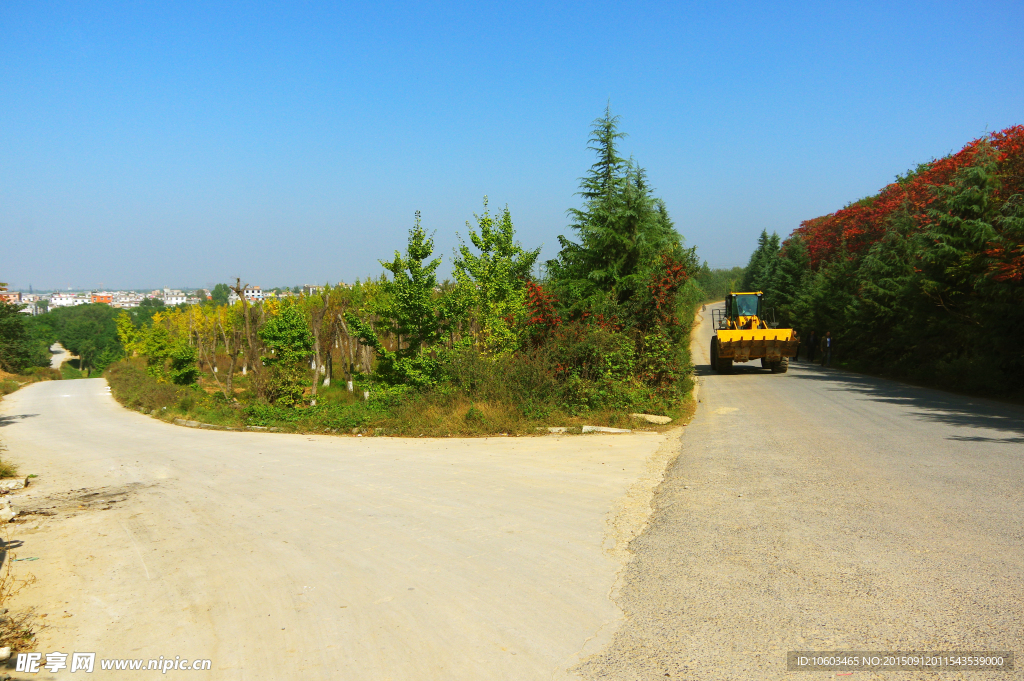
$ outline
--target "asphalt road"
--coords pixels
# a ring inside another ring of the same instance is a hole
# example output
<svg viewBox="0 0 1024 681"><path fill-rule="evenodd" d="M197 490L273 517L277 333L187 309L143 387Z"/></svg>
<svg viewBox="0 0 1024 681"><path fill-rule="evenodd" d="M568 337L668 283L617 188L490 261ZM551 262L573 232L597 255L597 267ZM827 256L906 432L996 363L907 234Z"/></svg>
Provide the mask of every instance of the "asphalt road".
<svg viewBox="0 0 1024 681"><path fill-rule="evenodd" d="M59 370L63 363L75 357L75 356L70 353L59 343L54 343L49 349L52 354L51 361L51 367Z"/></svg>
<svg viewBox="0 0 1024 681"><path fill-rule="evenodd" d="M787 374L774 375L758 366L738 365L734 375L712 374L708 365L710 310L694 337L694 357L701 383L699 411L684 435L681 453L659 488L649 528L630 545L636 556L626 569L619 600L627 618L609 646L577 668L586 678L616 680L833 678L836 672L786 672L786 653L791 650L822 651L1014 651L1017 671L976 673L969 678L1023 678L1024 629L1024 411L1016 407L924 389L804 363L794 363ZM968 678L957 673L894 672L857 674L869 678Z"/></svg>
<svg viewBox="0 0 1024 681"><path fill-rule="evenodd" d="M39 475L14 504L39 513L9 527L16 575L38 577L13 605L35 605L40 616L39 652L95 652L99 659L211 659L206 679L405 680L554 679L608 642L621 615L611 597L626 556L624 548L646 520L651 494L678 445L678 433L482 439L410 440L205 431L173 426L119 407L102 379L38 382L0 401L0 434L23 473ZM99 678L139 678L139 672L104 672ZM25 678L79 678L67 670ZM193 678L179 671L165 678Z"/></svg>

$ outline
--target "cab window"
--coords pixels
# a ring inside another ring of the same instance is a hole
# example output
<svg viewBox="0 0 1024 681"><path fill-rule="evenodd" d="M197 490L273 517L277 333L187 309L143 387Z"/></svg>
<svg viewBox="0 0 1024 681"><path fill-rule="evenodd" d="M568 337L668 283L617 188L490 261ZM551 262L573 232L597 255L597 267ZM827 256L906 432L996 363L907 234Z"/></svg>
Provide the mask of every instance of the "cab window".
<svg viewBox="0 0 1024 681"><path fill-rule="evenodd" d="M758 295L736 295L734 298L734 308L736 316L754 316L758 314Z"/></svg>

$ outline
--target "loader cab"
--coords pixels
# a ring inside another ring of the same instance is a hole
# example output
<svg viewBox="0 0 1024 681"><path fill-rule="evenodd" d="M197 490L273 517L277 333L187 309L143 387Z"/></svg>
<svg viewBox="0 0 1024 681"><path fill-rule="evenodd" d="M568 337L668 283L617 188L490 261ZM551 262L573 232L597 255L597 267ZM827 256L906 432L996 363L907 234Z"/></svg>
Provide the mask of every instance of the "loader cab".
<svg viewBox="0 0 1024 681"><path fill-rule="evenodd" d="M728 320L728 328L739 330L767 328L763 320L763 292L729 293L725 299L725 313Z"/></svg>

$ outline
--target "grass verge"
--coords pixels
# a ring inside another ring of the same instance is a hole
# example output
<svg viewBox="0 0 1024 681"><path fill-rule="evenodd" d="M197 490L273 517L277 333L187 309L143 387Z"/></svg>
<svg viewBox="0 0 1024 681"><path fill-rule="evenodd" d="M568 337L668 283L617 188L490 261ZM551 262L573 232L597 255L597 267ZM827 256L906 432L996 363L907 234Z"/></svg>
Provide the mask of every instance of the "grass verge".
<svg viewBox="0 0 1024 681"><path fill-rule="evenodd" d="M688 396L673 400L648 392L642 387L595 381L575 388L578 394L570 409L564 406L565 396L543 371L529 365L514 367L495 362L464 363L452 381L443 387L423 391L372 384L367 377L355 377L353 392L348 391L342 380L318 391L316 405L287 408L256 401L245 387L236 391L237 402L227 399L208 376L203 376L198 386L184 387L162 382L147 373L143 361L136 359L114 363L104 372L114 397L126 407L170 421L177 418L230 427L272 427L288 432L438 437L536 434L551 426L568 427L572 433L585 424L647 430L662 429L630 417L630 411L644 411L687 419L690 412Z"/></svg>

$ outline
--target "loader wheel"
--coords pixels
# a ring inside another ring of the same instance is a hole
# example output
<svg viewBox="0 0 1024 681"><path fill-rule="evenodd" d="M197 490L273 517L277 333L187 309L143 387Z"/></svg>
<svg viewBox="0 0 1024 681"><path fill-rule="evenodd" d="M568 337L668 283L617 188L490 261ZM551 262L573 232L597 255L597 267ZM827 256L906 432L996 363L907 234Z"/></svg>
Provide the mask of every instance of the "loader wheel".
<svg viewBox="0 0 1024 681"><path fill-rule="evenodd" d="M772 363L769 362L766 358L762 357L760 360L761 367L764 368L772 368Z"/></svg>
<svg viewBox="0 0 1024 681"><path fill-rule="evenodd" d="M732 370L733 360L720 358L718 354L718 349L717 336L711 339L711 363L712 369L720 373L731 373Z"/></svg>
<svg viewBox="0 0 1024 681"><path fill-rule="evenodd" d="M773 373L784 373L788 372L789 358L784 356L777 362L772 363L771 369Z"/></svg>

